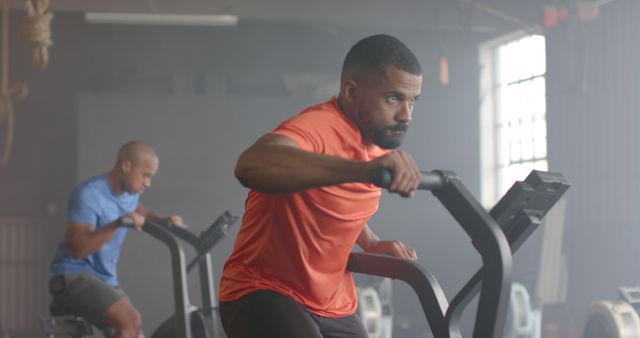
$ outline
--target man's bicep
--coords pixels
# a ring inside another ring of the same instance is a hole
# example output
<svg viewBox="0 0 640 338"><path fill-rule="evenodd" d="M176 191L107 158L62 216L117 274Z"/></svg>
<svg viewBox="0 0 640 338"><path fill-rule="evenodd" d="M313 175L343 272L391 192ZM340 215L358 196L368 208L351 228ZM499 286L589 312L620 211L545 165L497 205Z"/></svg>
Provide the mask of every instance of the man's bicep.
<svg viewBox="0 0 640 338"><path fill-rule="evenodd" d="M77 224L97 224L98 220L98 198L92 189L84 188L76 191L72 194L69 200L67 222Z"/></svg>
<svg viewBox="0 0 640 338"><path fill-rule="evenodd" d="M324 148L324 142L321 135L323 134L321 126L297 125L299 124L290 123L281 126L270 134L285 138L284 142L288 141L290 145L294 145L298 148L306 151L317 152L321 152Z"/></svg>
<svg viewBox="0 0 640 338"><path fill-rule="evenodd" d="M258 147L263 146L277 145L282 146L288 146L296 148L299 148L298 144L291 138L287 136L279 134L273 133L268 133L263 136L259 139L258 139L254 145Z"/></svg>
<svg viewBox="0 0 640 338"><path fill-rule="evenodd" d="M95 229L95 225L84 223L80 223L68 222L66 228L65 237L68 242L71 242L84 235L91 232Z"/></svg>

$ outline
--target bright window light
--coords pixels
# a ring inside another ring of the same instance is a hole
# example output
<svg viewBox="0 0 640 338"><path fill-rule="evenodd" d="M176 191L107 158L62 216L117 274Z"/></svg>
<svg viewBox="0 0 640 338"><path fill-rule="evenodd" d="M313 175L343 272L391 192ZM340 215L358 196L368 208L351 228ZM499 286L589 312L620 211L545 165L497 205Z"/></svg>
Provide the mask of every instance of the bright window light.
<svg viewBox="0 0 640 338"><path fill-rule="evenodd" d="M543 36L518 33L482 44L480 53L482 67L481 82L482 103L481 112L482 192L483 205L491 205L510 188L515 181L523 180L532 169L548 170L547 150L546 97L545 78L546 70L545 41Z"/></svg>

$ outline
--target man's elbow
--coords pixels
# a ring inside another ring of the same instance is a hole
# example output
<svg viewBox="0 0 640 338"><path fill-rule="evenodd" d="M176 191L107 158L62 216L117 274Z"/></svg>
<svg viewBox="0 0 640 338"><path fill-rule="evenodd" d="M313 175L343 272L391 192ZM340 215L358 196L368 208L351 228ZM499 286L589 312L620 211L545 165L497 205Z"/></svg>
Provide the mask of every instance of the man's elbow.
<svg viewBox="0 0 640 338"><path fill-rule="evenodd" d="M71 257L77 260L84 258L88 254L80 245L76 244L71 241L67 240L67 246L69 253Z"/></svg>
<svg viewBox="0 0 640 338"><path fill-rule="evenodd" d="M87 255L84 251L77 248L74 248L70 246L69 248L69 252L71 257L77 260L79 260L83 258Z"/></svg>
<svg viewBox="0 0 640 338"><path fill-rule="evenodd" d="M240 156L237 162L234 170L234 174L236 178L244 187L248 188L252 188L250 183L251 181L250 177L252 172L251 168L248 164L249 162L247 158L247 151Z"/></svg>
<svg viewBox="0 0 640 338"><path fill-rule="evenodd" d="M252 170L247 168L243 168L237 167L236 168L234 173L236 178L245 188L252 189L256 188L251 176Z"/></svg>
<svg viewBox="0 0 640 338"><path fill-rule="evenodd" d="M261 161L255 161L256 156L254 152L247 151L241 155L234 170L234 174L237 180L246 188L269 194L278 194L288 192L290 192L280 189L282 184L277 182L281 181L280 175L274 173L273 168Z"/></svg>

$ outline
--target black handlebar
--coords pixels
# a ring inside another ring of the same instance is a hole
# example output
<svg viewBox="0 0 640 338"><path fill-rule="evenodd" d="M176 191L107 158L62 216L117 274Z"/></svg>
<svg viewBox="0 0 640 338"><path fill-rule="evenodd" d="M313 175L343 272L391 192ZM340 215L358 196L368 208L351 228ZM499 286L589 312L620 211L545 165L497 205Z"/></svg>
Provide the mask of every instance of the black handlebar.
<svg viewBox="0 0 640 338"><path fill-rule="evenodd" d="M197 236L185 228L174 224L169 219L165 219L154 222L147 219L142 229L148 232L157 229L161 229L189 243L196 251L196 255L187 266L187 272L191 271L205 256L219 240L227 234L230 227L238 220L238 216L233 215L228 210L217 218L211 226L210 226L198 236Z"/></svg>
<svg viewBox="0 0 640 338"><path fill-rule="evenodd" d="M453 174L448 172L436 170L437 171L426 172L422 172L422 177L418 189L423 190L436 190L442 187L448 180ZM382 188L388 188L391 183L393 178L390 170L386 168L379 168L374 174L372 181L373 184Z"/></svg>

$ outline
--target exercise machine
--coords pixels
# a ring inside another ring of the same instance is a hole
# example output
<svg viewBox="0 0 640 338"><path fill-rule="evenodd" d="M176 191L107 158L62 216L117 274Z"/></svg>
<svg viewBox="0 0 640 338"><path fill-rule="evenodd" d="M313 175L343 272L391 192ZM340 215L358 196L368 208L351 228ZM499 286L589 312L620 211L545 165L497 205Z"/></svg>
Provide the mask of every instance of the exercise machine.
<svg viewBox="0 0 640 338"><path fill-rule="evenodd" d="M367 276L367 279L357 281L356 293L358 298L358 302L357 313L367 331L369 338L391 338L393 329L392 285L391 279L374 276Z"/></svg>
<svg viewBox="0 0 640 338"><path fill-rule="evenodd" d="M513 282L511 288L511 292L504 329L504 338L540 338L541 334L541 311L532 307L529 293L525 286L517 282Z"/></svg>
<svg viewBox="0 0 640 338"><path fill-rule="evenodd" d="M214 290L210 251L227 233L230 227L237 221L238 217L233 215L229 211L225 211L205 230L198 237L185 228L168 223L156 223L148 220L142 227L143 231L166 244L170 251L171 259L174 303L176 308L174 315L164 322L149 336L155 338L179 337L184 338L221 338L225 337L219 322ZM83 318L69 313L52 303L50 307L51 318L41 318L41 327L46 336L50 338L64 337L77 338L92 337L96 332L95 328ZM200 309L190 304L187 276L197 266L199 271L202 304ZM178 238L194 247L196 255L187 265L184 251ZM114 334L111 329L106 329L101 332L104 337L110 337Z"/></svg>
<svg viewBox="0 0 640 338"><path fill-rule="evenodd" d="M169 249L171 257L173 292L175 311L173 315L164 322L151 334L151 338L171 338L175 337L188 338L223 338L224 334L218 318L218 308L213 283L213 275L210 251L226 234L231 226L237 221L238 217L233 215L229 211L225 211L207 229L197 236L185 228L168 223L160 224L148 221L143 225L143 231L166 244ZM198 267L201 292L201 309L190 304L187 276L195 267ZM178 238L192 246L197 254L187 265L184 252Z"/></svg>
<svg viewBox="0 0 640 338"><path fill-rule="evenodd" d="M81 317L68 312L52 303L51 302L49 310L51 317L45 317L40 319L41 328L46 337L53 338L65 337L74 338L94 337L94 327L87 321ZM111 335L109 331L105 331L101 333L105 337L110 337Z"/></svg>
<svg viewBox="0 0 640 338"><path fill-rule="evenodd" d="M584 338L640 338L640 318L639 314L640 306L640 287L623 287L618 288L619 300L602 300L592 303L588 308L582 333Z"/></svg>
<svg viewBox="0 0 640 338"><path fill-rule="evenodd" d="M434 337L443 338L461 338L460 318L465 308L476 295L479 299L471 338L502 338L511 288L512 255L541 223L543 217L571 186L565 177L559 173L532 171L524 181L516 182L495 206L488 213L464 186L454 173L441 170L423 173L419 189L428 190L439 200L469 236L473 246L482 258L482 265L449 303L441 286L432 273L418 263L385 255L362 253L351 253L347 267L350 271L402 280L411 286L417 295ZM386 189L391 181L391 173L383 169L373 183Z"/></svg>

